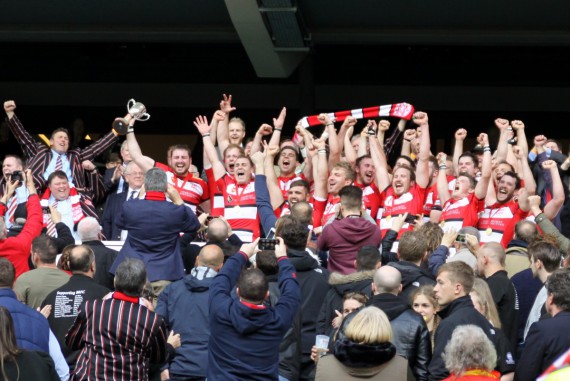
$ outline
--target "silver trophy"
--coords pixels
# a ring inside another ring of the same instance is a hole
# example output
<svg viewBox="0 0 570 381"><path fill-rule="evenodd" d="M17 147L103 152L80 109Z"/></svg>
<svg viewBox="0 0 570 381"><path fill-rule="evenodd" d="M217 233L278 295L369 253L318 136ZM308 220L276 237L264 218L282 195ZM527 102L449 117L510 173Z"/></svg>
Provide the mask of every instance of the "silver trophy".
<svg viewBox="0 0 570 381"><path fill-rule="evenodd" d="M150 119L150 115L146 112L146 108L143 103L137 102L133 99L129 99L127 106L128 114L123 118L116 118L112 124L113 128L117 133L121 135L125 135L128 131L129 126L129 122L133 119L139 121L146 121Z"/></svg>

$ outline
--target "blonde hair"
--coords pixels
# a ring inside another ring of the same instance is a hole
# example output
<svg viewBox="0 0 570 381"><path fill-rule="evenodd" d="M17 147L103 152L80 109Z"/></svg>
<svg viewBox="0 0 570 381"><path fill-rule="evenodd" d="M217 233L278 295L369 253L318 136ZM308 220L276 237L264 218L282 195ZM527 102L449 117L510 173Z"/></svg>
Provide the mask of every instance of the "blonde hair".
<svg viewBox="0 0 570 381"><path fill-rule="evenodd" d="M389 342L393 339L392 330L389 320L383 311L376 307L371 306L363 309L357 313L347 326L344 333L347 339L354 342L362 344L375 344Z"/></svg>
<svg viewBox="0 0 570 381"><path fill-rule="evenodd" d="M494 327L500 329L501 327L501 323L498 312L489 287L487 283L483 280L477 277L474 282L473 287L470 293L473 293L477 295L483 305L485 312L484 317L489 320Z"/></svg>

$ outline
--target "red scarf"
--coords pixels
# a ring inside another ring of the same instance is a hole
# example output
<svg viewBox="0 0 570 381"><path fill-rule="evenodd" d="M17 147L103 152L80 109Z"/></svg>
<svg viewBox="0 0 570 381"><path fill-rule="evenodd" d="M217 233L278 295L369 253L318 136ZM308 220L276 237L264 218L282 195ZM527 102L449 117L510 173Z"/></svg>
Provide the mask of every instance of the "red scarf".
<svg viewBox="0 0 570 381"><path fill-rule="evenodd" d="M164 193L163 192L153 191L147 191L145 195L145 200L160 201L165 201L166 199L166 197Z"/></svg>
<svg viewBox="0 0 570 381"><path fill-rule="evenodd" d="M115 291L112 296L113 298L114 299L129 302L138 304L140 300L139 297L135 297L129 296L125 294L118 291Z"/></svg>
<svg viewBox="0 0 570 381"><path fill-rule="evenodd" d="M67 200L59 201L57 202L65 202L68 200L71 202L72 216L74 224L76 224L86 216L84 213L80 203L81 199L81 196L73 186L70 190L69 196ZM50 190L51 189L47 188L42 196L40 202L42 207L48 207L51 194ZM44 227L47 227L50 218L51 218L50 214L43 214L43 221Z"/></svg>
<svg viewBox="0 0 570 381"><path fill-rule="evenodd" d="M389 117L394 117L402 119L410 120L414 112L414 107L407 103L397 103L399 104L394 104L370 107L338 112L328 113L329 117L337 122L343 122L348 116L352 116L357 119L366 118ZM301 122L302 126L306 128L312 126L320 125L323 123L318 119L318 115L313 115L311 116L303 117L300 122Z"/></svg>

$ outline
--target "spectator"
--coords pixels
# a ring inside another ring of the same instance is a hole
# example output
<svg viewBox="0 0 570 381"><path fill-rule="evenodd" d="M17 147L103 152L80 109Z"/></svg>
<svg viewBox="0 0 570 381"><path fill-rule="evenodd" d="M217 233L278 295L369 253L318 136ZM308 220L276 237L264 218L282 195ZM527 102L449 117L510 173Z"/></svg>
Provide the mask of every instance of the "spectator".
<svg viewBox="0 0 570 381"><path fill-rule="evenodd" d="M167 354L173 355L174 349L170 343L167 344L167 328L164 319L140 303L140 297L146 282L146 273L144 264L141 260L129 258L125 260L117 267L115 281L116 290L109 299L87 301L66 335L66 343L71 350L81 350L76 364L74 380L93 379L116 379L148 381L149 363L162 364L167 360ZM104 351L98 348L107 348Z"/></svg>
<svg viewBox="0 0 570 381"><path fill-rule="evenodd" d="M483 381L490 381L500 379L500 374L493 370L497 362L497 355L493 344L482 329L475 325L463 325L455 328L449 342L445 347L445 351L442 355L445 360L445 365L447 369L451 374L445 381L468 381L472 380Z"/></svg>
<svg viewBox="0 0 570 381"><path fill-rule="evenodd" d="M74 247L70 253L68 264L72 274L67 283L51 292L42 303L42 309L50 305L51 311L48 317L48 322L60 345L67 362L71 369L73 369L79 352L70 350L65 343L65 336L68 330L72 325L85 301L90 300L102 299L110 290L96 283L93 279L94 273L96 273L96 263L93 251L88 246L80 245Z"/></svg>
<svg viewBox="0 0 570 381"><path fill-rule="evenodd" d="M47 353L39 351L33 351L20 349L16 342L14 322L10 313L5 307L0 307L0 330L2 333L0 336L0 350L3 355L0 370L3 380L14 380L55 381L59 381L60 379L56 371L54 363Z"/></svg>
<svg viewBox="0 0 570 381"><path fill-rule="evenodd" d="M97 220L91 217L85 217L78 225L78 235L83 245L89 248L93 251L95 259L96 271L92 278L100 285L110 290L114 289L113 276L110 272L110 270L119 252L106 247L101 241L101 228Z"/></svg>
<svg viewBox="0 0 570 381"><path fill-rule="evenodd" d="M546 307L548 314L553 318L537 322L531 326L525 341L525 345L515 375L515 381L535 380L553 361L570 347L570 339L567 332L570 322L570 270L566 268L556 270L550 275L546 284L547 294Z"/></svg>
<svg viewBox="0 0 570 381"><path fill-rule="evenodd" d="M0 256L7 259L12 262L16 270L16 277L18 277L29 269L28 259L33 239L40 235L42 227L41 219L42 215L40 203L33 182L31 171L27 170L25 174L25 181L29 194L28 200L26 205L27 213L27 220L22 231L15 237L7 237L7 230L4 219L0 219ZM4 193L0 202L0 210L6 207L6 201L5 196L15 189L16 183L10 182L7 186L8 191Z"/></svg>
<svg viewBox="0 0 570 381"><path fill-rule="evenodd" d="M399 355L407 359L413 376L417 380L428 380L427 368L432 354L429 332L423 318L411 308L407 301L397 295L401 294L402 287L401 276L398 270L390 266L383 266L375 272L372 288L374 295L369 301L369 305L380 308L388 316L394 335L393 342Z"/></svg>
<svg viewBox="0 0 570 381"><path fill-rule="evenodd" d="M21 275L16 281L14 285L14 290L20 297L23 302L34 309L40 307L46 296L53 291L69 281L69 275L57 267L55 261L58 253L53 238L46 236L40 236L33 240L31 249L32 257L32 261L36 268Z"/></svg>
<svg viewBox="0 0 570 381"><path fill-rule="evenodd" d="M57 373L62 381L68 380L69 376L69 368L62 353L56 337L51 331L48 323L44 316L39 312L29 307L22 303L17 299L16 294L12 289L15 278L15 269L11 262L4 258L0 258L0 305L6 308L11 314L13 319L15 336L18 348L27 350L44 352L49 354L55 365Z"/></svg>
<svg viewBox="0 0 570 381"><path fill-rule="evenodd" d="M7 229L10 229L15 223L16 210L20 209L18 214L25 214L26 205L29 195L27 186L21 186L26 182L21 180L17 185L13 194L7 197L5 202L6 208L6 212L4 216L4 221ZM0 179L0 196L4 196L4 193L10 189L6 186L12 182L11 174L18 171L21 173L24 171L22 159L19 156L7 154L2 163L2 179Z"/></svg>
<svg viewBox="0 0 570 381"><path fill-rule="evenodd" d="M208 300L213 280L222 267L224 256L221 248L216 245L208 245L203 247L196 261L196 266L182 279L167 286L159 296L155 313L165 318L168 329L179 333L181 338L181 346L163 372L163 376L171 380L185 380L189 378L193 380L205 380L208 363L208 343L210 335L210 329L208 305Z"/></svg>
<svg viewBox="0 0 570 381"><path fill-rule="evenodd" d="M167 185L167 177L165 172L158 168L152 168L145 174L145 198L132 200L124 204L122 216L119 220L118 227L129 231L129 235L111 268L109 272L114 273L121 262L127 258L134 258L141 259L148 268L148 278L152 283L155 295L159 295L162 290L171 282L181 279L184 275L184 269L180 251L179 232L196 232L200 225L197 218L190 208L185 206L176 189ZM149 216L152 216L153 229L149 229ZM166 193L173 202L166 202Z"/></svg>
<svg viewBox="0 0 570 381"><path fill-rule="evenodd" d="M367 307L357 313L353 313L354 317L344 322L341 327L341 334L335 343L334 355L327 355L321 358L318 362L316 381L329 380L359 380L363 378L374 380L385 380L402 381L406 380L407 361L397 353L395 346L391 343L392 339L392 331L386 315L380 310L374 307Z"/></svg>
<svg viewBox="0 0 570 381"><path fill-rule="evenodd" d="M429 331L433 352L435 332L442 318L436 313L439 309L439 305L435 297L435 294L431 285L424 285L417 288L411 293L410 298L411 306L418 314L422 315Z"/></svg>
<svg viewBox="0 0 570 381"><path fill-rule="evenodd" d="M279 346L283 336L291 325L300 302L299 284L294 274L294 269L286 255L286 248L281 238L275 252L279 262L279 280L281 295L275 307L265 307L262 302L268 297L268 281L259 269L250 269L240 273L247 261L254 253L258 240L251 244L243 245L241 251L229 259L212 283L209 299L210 321L210 330L218 334L210 336L208 350L208 362L207 379L211 381L224 380L244 380L254 374L261 380L273 380L277 379ZM231 292L237 282L237 299L232 297Z"/></svg>
<svg viewBox="0 0 570 381"><path fill-rule="evenodd" d="M529 268L530 264L528 257L527 248L531 241L535 239L538 235L536 224L526 220L521 220L515 226L514 235L512 240L508 244L506 252L505 265L505 269L508 273L508 277L511 278L519 272ZM531 196L529 199L532 208Z"/></svg>

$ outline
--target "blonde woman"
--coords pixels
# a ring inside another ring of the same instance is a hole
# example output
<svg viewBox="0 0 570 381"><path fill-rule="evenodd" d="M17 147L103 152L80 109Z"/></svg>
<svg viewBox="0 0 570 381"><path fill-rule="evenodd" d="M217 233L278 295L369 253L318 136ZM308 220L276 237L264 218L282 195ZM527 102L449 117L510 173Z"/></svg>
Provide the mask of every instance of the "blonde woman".
<svg viewBox="0 0 570 381"><path fill-rule="evenodd" d="M430 334L432 349L434 348L434 338L436 330L442 318L437 313L439 306L437 301L435 298L435 294L431 285L424 285L413 291L410 296L410 301L412 305L412 308L424 318Z"/></svg>
<svg viewBox="0 0 570 381"><path fill-rule="evenodd" d="M322 357L317 363L316 381L333 380L337 381L358 380L365 378L372 381L376 380L407 381L407 360L400 356L396 355L396 347L391 343L392 337L392 330L387 316L379 308L370 306L363 309L355 314L351 314L346 317L341 325L338 338L335 343L333 354Z"/></svg>

